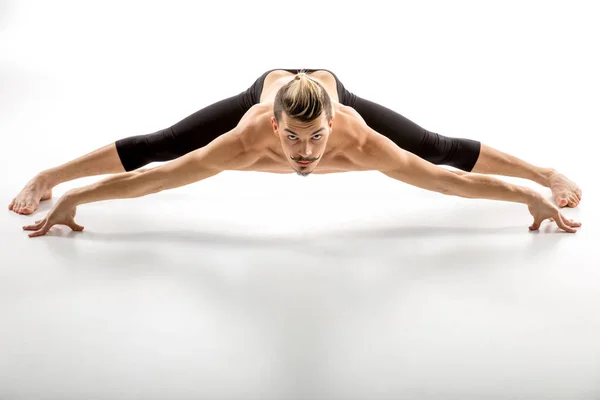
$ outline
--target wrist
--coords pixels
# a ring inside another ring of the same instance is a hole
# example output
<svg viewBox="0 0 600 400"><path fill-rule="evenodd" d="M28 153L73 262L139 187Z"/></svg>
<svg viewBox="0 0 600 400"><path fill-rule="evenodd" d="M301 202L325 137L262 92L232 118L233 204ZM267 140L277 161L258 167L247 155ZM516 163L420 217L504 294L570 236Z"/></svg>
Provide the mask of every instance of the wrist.
<svg viewBox="0 0 600 400"><path fill-rule="evenodd" d="M523 197L524 201L523 202L528 205L532 205L536 204L543 198L541 194L534 190L530 188L524 187L523 190Z"/></svg>
<svg viewBox="0 0 600 400"><path fill-rule="evenodd" d="M63 196L62 196L64 200L76 206L84 203L85 201L84 200L82 188L76 188L68 190Z"/></svg>

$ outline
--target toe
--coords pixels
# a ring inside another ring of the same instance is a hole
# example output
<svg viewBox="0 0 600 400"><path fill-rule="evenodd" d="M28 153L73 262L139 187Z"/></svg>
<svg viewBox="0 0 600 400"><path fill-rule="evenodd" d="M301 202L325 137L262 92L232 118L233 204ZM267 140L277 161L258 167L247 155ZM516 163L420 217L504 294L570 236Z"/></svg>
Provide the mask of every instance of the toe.
<svg viewBox="0 0 600 400"><path fill-rule="evenodd" d="M8 208L10 210L12 210L15 202L15 199L13 199L9 205Z"/></svg>
<svg viewBox="0 0 600 400"><path fill-rule="evenodd" d="M24 208L24 210L28 210L29 214L30 213L34 212L37 208L37 204L33 203L27 203Z"/></svg>
<svg viewBox="0 0 600 400"><path fill-rule="evenodd" d="M557 204L561 207L565 207L567 205L568 201L565 197L558 197L556 201Z"/></svg>
<svg viewBox="0 0 600 400"><path fill-rule="evenodd" d="M553 191L553 197L556 204L560 207L564 207L567 205L568 201L568 193L564 190L555 190L557 191Z"/></svg>

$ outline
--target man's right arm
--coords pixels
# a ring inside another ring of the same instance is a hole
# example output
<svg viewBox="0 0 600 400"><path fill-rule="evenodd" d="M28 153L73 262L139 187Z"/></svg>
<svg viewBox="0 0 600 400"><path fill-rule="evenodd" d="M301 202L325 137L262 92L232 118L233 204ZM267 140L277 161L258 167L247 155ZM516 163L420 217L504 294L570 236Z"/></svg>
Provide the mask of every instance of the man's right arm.
<svg viewBox="0 0 600 400"><path fill-rule="evenodd" d="M251 128L245 123L218 137L207 145L160 166L149 169L120 173L90 185L68 191L65 195L76 205L105 200L123 198L135 198L186 185L216 175L222 171L240 169L252 164L258 157L256 152L247 150L242 137Z"/></svg>

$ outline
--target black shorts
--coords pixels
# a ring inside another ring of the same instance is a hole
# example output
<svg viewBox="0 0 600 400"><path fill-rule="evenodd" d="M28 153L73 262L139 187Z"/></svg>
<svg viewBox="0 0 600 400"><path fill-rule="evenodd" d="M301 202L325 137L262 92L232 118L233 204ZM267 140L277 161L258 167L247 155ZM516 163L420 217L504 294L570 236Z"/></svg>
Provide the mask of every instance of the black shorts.
<svg viewBox="0 0 600 400"><path fill-rule="evenodd" d="M118 154L125 170L129 172L152 162L168 161L205 146L219 136L233 129L248 110L259 101L265 79L268 73L277 69L273 69L265 72L247 89L236 95L224 99L203 108L171 126L152 133L132 136L115 141ZM332 71L324 69L301 69L308 74L318 70L328 71L335 77L338 97L341 104L351 107L356 110L371 128L390 139L398 146L436 165L448 165L468 172L472 170L479 156L481 146L480 142L470 139L444 136L427 130L387 107L360 97L349 91ZM293 73L298 73L300 69L283 69Z"/></svg>

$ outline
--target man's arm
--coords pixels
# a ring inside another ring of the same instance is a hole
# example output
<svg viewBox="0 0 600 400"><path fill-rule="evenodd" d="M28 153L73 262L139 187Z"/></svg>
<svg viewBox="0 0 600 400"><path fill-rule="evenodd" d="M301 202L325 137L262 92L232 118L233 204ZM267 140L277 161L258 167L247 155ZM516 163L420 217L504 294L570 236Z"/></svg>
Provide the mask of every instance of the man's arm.
<svg viewBox="0 0 600 400"><path fill-rule="evenodd" d="M481 198L517 202L530 205L538 201L541 195L530 188L514 185L492 177L476 174L457 174L433 164L399 147L391 140L375 131L363 123L357 123L358 129L362 129L367 138L362 150L360 159L363 167L379 171L391 177L421 188L446 194L469 198Z"/></svg>
<svg viewBox="0 0 600 400"><path fill-rule="evenodd" d="M244 131L252 128L239 126L220 136L207 145L160 166L148 169L120 173L90 185L71 190L64 195L76 205L110 199L129 198L135 198L186 185L216 175L225 170L242 168L253 163L257 157L254 152L247 152L242 139Z"/></svg>

